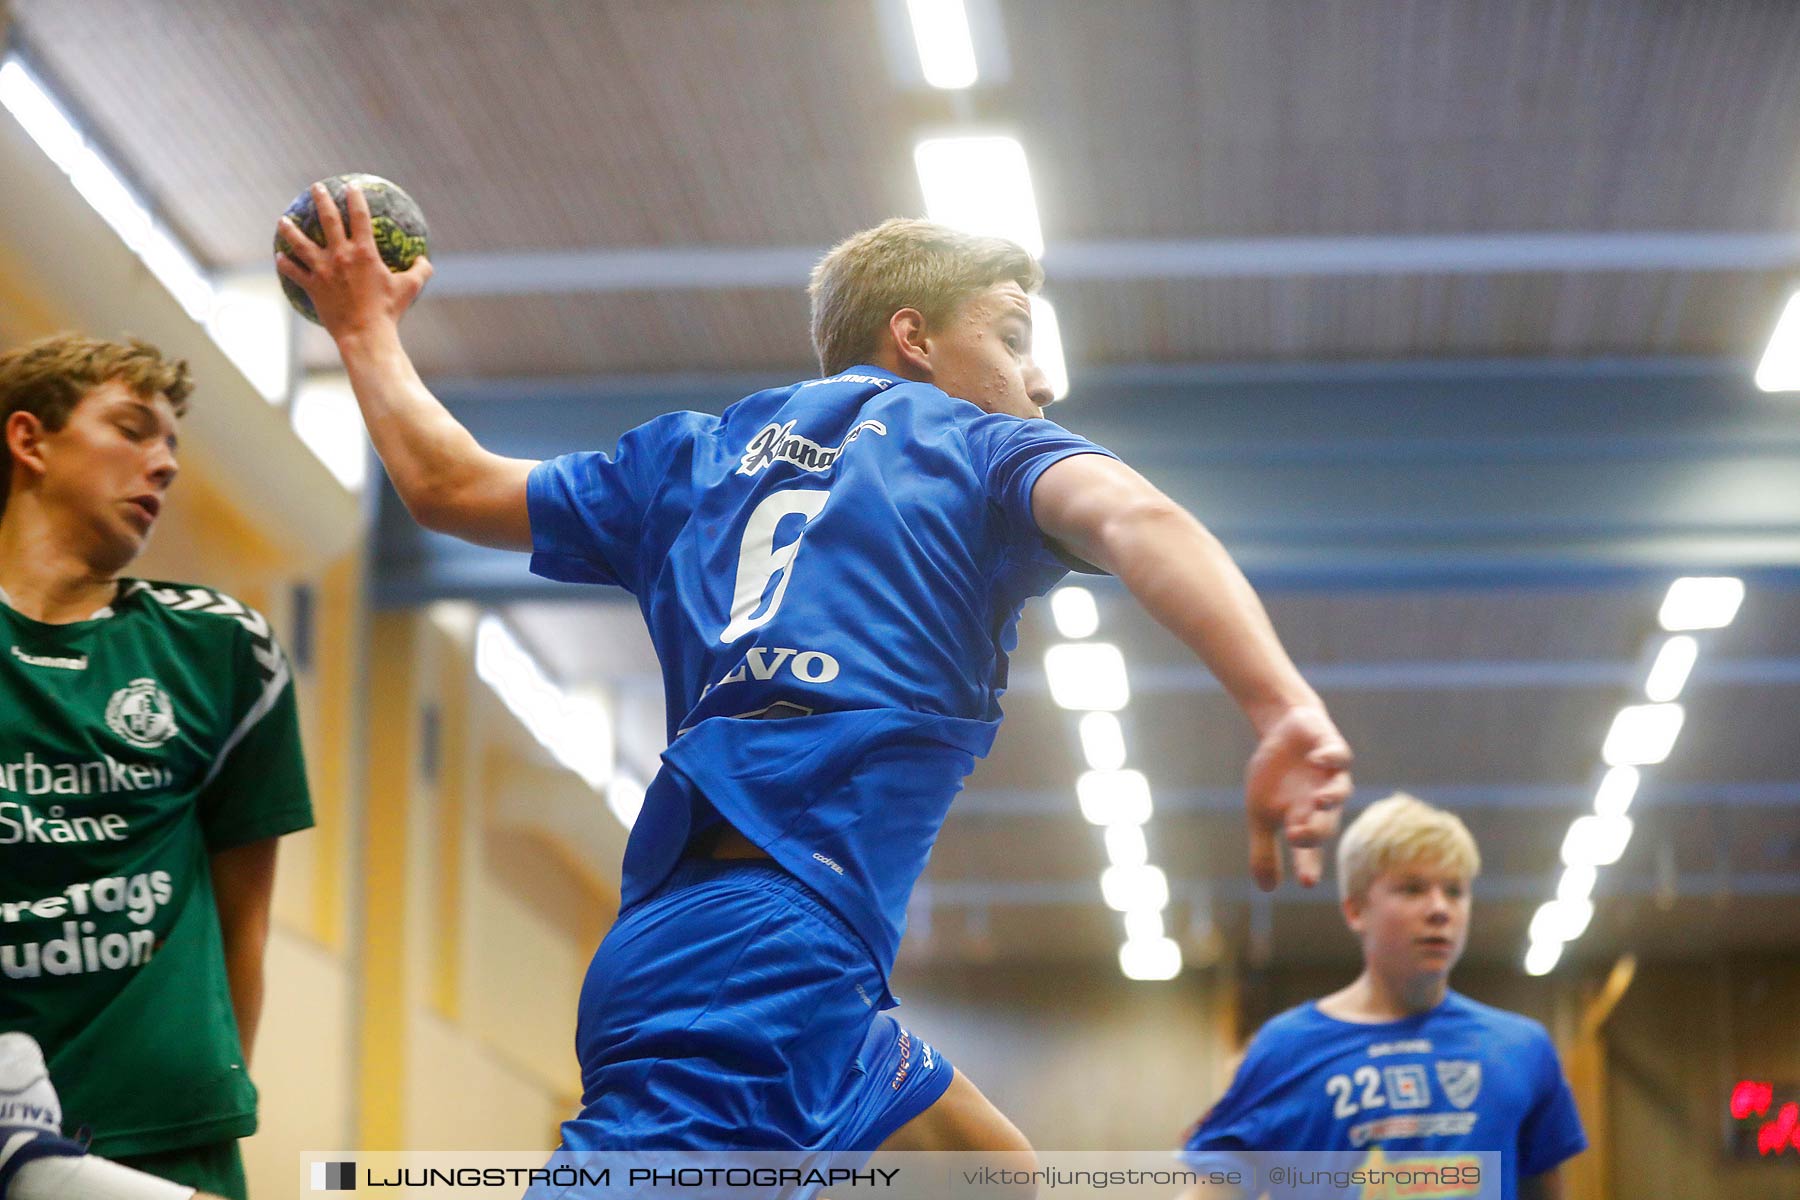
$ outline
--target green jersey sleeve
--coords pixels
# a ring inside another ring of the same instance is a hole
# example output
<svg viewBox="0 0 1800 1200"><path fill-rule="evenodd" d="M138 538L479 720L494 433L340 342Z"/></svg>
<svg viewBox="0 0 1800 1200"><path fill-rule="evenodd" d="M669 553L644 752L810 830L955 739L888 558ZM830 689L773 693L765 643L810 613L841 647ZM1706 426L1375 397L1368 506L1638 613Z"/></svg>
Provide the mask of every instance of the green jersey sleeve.
<svg viewBox="0 0 1800 1200"><path fill-rule="evenodd" d="M208 854L311 827L314 822L305 770L292 669L265 618L251 610L239 623L233 674L234 712L238 718L197 795L197 809Z"/></svg>

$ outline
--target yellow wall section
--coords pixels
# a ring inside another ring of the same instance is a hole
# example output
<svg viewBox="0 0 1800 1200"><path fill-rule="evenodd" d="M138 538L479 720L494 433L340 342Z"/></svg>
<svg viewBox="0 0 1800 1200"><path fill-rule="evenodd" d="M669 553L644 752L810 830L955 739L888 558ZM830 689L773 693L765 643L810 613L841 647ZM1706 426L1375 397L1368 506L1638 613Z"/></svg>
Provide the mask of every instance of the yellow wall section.
<svg viewBox="0 0 1800 1200"><path fill-rule="evenodd" d="M0 246L0 343L7 347L56 332L67 325L67 319L54 309L45 296L26 281L30 276L14 263L4 246Z"/></svg>
<svg viewBox="0 0 1800 1200"><path fill-rule="evenodd" d="M135 576L200 584L249 600L249 593L290 577L294 571L270 542L235 512L230 502L202 475L186 467L169 493L169 505L158 522L146 550L126 572Z"/></svg>
<svg viewBox="0 0 1800 1200"><path fill-rule="evenodd" d="M583 852L545 828L521 818L520 804L501 805L502 796L545 798L572 791L598 805L601 801L576 777L564 770L534 762L503 742L487 746L479 779L487 802L482 837L484 871L528 904L536 905L571 944L591 954L619 908L618 862L592 862Z"/></svg>
<svg viewBox="0 0 1800 1200"><path fill-rule="evenodd" d="M360 1015L356 1044L359 1146L372 1149L399 1149L405 1145L403 1134L408 1003L405 991L408 811L416 749L413 686L416 646L415 617L387 612L371 620L368 702L368 763L363 847L362 938L357 950L361 978Z"/></svg>
<svg viewBox="0 0 1800 1200"><path fill-rule="evenodd" d="M310 687L302 698L308 736L308 762L316 821L318 850L311 863L311 903L306 925L311 936L322 945L341 953L346 937L345 867L350 851L359 739L357 723L360 682L358 669L365 635L360 554L353 553L330 565L323 573L315 592L315 659Z"/></svg>
<svg viewBox="0 0 1800 1200"><path fill-rule="evenodd" d="M463 648L439 631L434 638L438 651L437 693L439 709L437 808L432 825L437 843L433 860L434 910L431 1000L438 1014L453 1023L460 1016L461 950L465 931L462 921L467 779L470 769L466 747L476 739L468 721L468 693L471 681Z"/></svg>
<svg viewBox="0 0 1800 1200"><path fill-rule="evenodd" d="M259 1091L260 1131L242 1145L250 1195L259 1199L295 1195L297 1163L302 1152L353 1147L354 1077L349 1053L354 1009L352 979L339 956L279 926L271 934L266 961L267 987L261 1036L252 1068Z"/></svg>

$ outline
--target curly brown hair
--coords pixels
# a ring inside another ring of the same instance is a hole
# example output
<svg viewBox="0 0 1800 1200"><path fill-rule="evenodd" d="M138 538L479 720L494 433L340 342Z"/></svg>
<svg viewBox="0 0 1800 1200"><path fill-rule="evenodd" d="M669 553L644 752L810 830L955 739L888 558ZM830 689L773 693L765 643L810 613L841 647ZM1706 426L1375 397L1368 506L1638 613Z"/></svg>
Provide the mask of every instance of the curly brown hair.
<svg viewBox="0 0 1800 1200"><path fill-rule="evenodd" d="M79 401L96 387L116 380L146 400L158 394L166 396L178 416L184 415L193 384L187 361L166 358L156 346L131 336L111 341L65 331L35 340L0 356L0 429L16 411L31 412L51 431L60 430ZM4 511L11 476L11 453L0 454L0 512Z"/></svg>
<svg viewBox="0 0 1800 1200"><path fill-rule="evenodd" d="M839 242L814 268L810 281L812 339L823 373L829 377L866 359L874 351L891 316L901 308L917 308L930 325L948 318L963 302L997 284L1015 281L1027 292L1037 291L1043 281L1042 268L1030 253L1007 239L967 234L925 220L894 218Z"/></svg>

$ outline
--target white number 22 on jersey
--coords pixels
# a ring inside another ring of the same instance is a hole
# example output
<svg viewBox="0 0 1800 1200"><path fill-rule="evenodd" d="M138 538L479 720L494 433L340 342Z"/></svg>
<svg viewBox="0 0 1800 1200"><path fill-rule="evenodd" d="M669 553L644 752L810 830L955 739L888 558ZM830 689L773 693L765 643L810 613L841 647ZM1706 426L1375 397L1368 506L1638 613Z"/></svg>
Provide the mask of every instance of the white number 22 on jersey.
<svg viewBox="0 0 1800 1200"><path fill-rule="evenodd" d="M1385 1106L1386 1100L1381 1088L1381 1074L1375 1067L1366 1065L1357 1069L1353 1076L1341 1074L1332 1076L1326 1083L1326 1090L1335 1100L1333 1116L1341 1120L1355 1115L1360 1111ZM1361 1108L1352 1098L1356 1086L1362 1086Z"/></svg>
<svg viewBox="0 0 1800 1200"><path fill-rule="evenodd" d="M773 544L776 531L783 518L798 513L809 524L823 508L830 493L824 489L795 489L772 492L757 505L747 522L739 552L734 593L729 623L720 635L721 643L730 643L768 622L777 613L793 575L792 566L804 536L804 525L790 542L778 547ZM764 609L757 615L770 580L779 573L780 578Z"/></svg>

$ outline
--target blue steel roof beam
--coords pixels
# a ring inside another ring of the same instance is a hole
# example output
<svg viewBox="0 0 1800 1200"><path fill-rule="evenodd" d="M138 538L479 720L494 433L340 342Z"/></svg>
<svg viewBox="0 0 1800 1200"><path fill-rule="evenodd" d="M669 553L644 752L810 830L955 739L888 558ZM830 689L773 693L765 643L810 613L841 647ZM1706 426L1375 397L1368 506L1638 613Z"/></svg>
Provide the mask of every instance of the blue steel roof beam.
<svg viewBox="0 0 1800 1200"><path fill-rule="evenodd" d="M1644 363L1420 364L1327 367L1099 369L1084 374L1082 390L1062 418L1131 461L1214 528L1260 587L1480 587L1664 580L1672 573L1735 573L1759 587L1800 580L1800 429L1791 404L1753 391L1749 364L1659 360ZM440 390L480 440L500 453L532 457L611 443L624 430L668 408L718 408L762 380L447 382ZM573 588L530 579L521 560L480 559L389 520L395 502L384 496L378 597L400 603L461 594L488 600L582 595Z"/></svg>
<svg viewBox="0 0 1800 1200"><path fill-rule="evenodd" d="M1058 283L1081 280L1176 279L1627 271L1771 271L1800 266L1800 234L1691 231L1594 232L1263 238L1075 241L1047 244L1043 258L1048 274ZM685 245L648 248L571 248L502 253L447 253L435 258L434 295L474 296L589 294L647 290L786 289L803 286L812 267L828 246L756 247Z"/></svg>
<svg viewBox="0 0 1800 1200"><path fill-rule="evenodd" d="M1327 692L1417 691L1470 691L1548 688L1635 688L1641 681L1644 665L1636 660L1450 660L1304 664L1301 669L1312 686ZM1689 688L1800 684L1800 658L1703 658L1689 679ZM1152 663L1133 670L1133 693L1189 695L1222 693L1222 687L1210 673L1195 663ZM1036 696L1049 694L1043 670L1023 666L1010 672L1008 691L1011 696Z"/></svg>
<svg viewBox="0 0 1800 1200"><path fill-rule="evenodd" d="M1090 879L974 882L937 879L921 890L931 908L1091 906L1099 899L1097 885ZM1265 897L1278 906L1338 904L1337 890L1330 886L1312 888L1284 887L1273 893L1262 893L1248 878L1208 880L1170 879L1171 904L1242 903ZM1675 876L1673 892L1678 897L1731 895L1749 898L1800 898L1800 874L1779 872L1735 873L1688 872ZM1538 903L1546 894L1554 894L1559 871L1540 875L1501 875L1481 878L1477 886L1480 902ZM1603 875L1595 895L1601 899L1649 897L1667 893L1668 881L1645 872L1637 875Z"/></svg>
<svg viewBox="0 0 1800 1200"><path fill-rule="evenodd" d="M1568 816L1592 806L1592 784L1500 784L1432 786L1415 782L1404 788L1450 810L1549 811ZM1707 807L1800 809L1800 780L1737 782L1661 782L1645 781L1634 804L1634 810ZM958 798L952 811L957 817L1043 818L1061 821L1067 819L1066 794L1062 789L1050 788L982 788L966 790ZM1155 794L1159 814L1198 813L1242 817L1244 800L1241 787L1180 788L1163 786ZM1358 793L1375 796L1402 789L1398 785L1359 782Z"/></svg>

